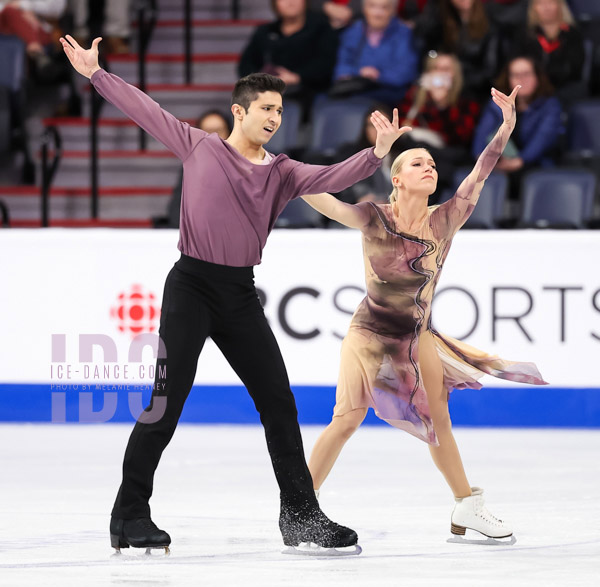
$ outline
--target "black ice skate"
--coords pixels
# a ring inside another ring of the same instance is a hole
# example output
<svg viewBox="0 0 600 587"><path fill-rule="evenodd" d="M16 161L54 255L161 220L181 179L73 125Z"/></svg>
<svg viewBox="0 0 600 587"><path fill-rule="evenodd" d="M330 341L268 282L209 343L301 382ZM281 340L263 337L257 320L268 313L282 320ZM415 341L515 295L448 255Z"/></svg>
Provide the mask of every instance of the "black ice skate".
<svg viewBox="0 0 600 587"><path fill-rule="evenodd" d="M161 530L154 524L150 518L140 518L129 520L123 520L112 517L110 524L110 533L111 545L119 554L121 548L146 548L146 554L150 554L151 549L165 549L165 554L169 554L169 546L171 542L170 536L165 531Z"/></svg>
<svg viewBox="0 0 600 587"><path fill-rule="evenodd" d="M355 531L335 523L328 519L319 508L304 508L305 511L282 507L279 523L284 543L287 548L283 550L283 554L292 554L322 556L334 556L357 555L363 551L357 543L358 537Z"/></svg>

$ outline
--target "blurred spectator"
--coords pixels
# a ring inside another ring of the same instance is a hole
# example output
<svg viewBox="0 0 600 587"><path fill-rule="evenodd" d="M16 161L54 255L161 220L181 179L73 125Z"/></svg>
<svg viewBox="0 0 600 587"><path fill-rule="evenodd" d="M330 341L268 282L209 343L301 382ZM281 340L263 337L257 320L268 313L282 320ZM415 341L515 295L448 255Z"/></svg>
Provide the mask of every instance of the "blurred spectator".
<svg viewBox="0 0 600 587"><path fill-rule="evenodd" d="M363 0L363 9L364 19L353 23L342 35L334 77L335 81L331 92L332 96L358 95L387 104L396 105L402 98L408 86L418 76L418 55L414 47L411 30L396 18L396 0Z"/></svg>
<svg viewBox="0 0 600 587"><path fill-rule="evenodd" d="M525 171L537 166L552 166L562 128L561 119L561 106L547 77L536 60L529 56L520 56L511 60L505 68L497 81L496 87L503 92L510 93L516 85L522 85L516 99L517 117L517 125L503 155L496 164L496 169L508 173L511 181L511 193L517 195L521 177ZM475 132L472 154L477 158L502 122L501 110L490 100L483 113Z"/></svg>
<svg viewBox="0 0 600 587"><path fill-rule="evenodd" d="M231 117L218 110L208 110L199 116L196 126L201 129L209 133L217 133L220 138L224 140L230 135L232 128ZM173 190L171 198L168 205L166 218L159 218L155 219L155 226L162 228L179 228L180 220L181 195L183 176L183 168L180 172L178 181Z"/></svg>
<svg viewBox="0 0 600 587"><path fill-rule="evenodd" d="M49 55L52 51L53 27L64 12L66 7L66 0L28 0L4 1L0 0L0 34L17 36L24 41L27 54L33 65L35 77L44 81L51 81L57 74L56 68Z"/></svg>
<svg viewBox="0 0 600 587"><path fill-rule="evenodd" d="M432 51L426 61L423 74L418 83L411 87L399 107L401 125L413 126L413 131L400 138L401 148L426 147L432 154L436 162L439 176L440 188L450 187L453 182L454 171L459 166L469 163L471 142L480 111L479 103L464 96L462 92L463 82L461 65L456 56L451 54L437 53Z"/></svg>
<svg viewBox="0 0 600 587"><path fill-rule="evenodd" d="M521 28L526 21L527 17L528 0L483 0L488 17L493 24L502 36L509 38L513 36L515 29Z"/></svg>
<svg viewBox="0 0 600 587"><path fill-rule="evenodd" d="M130 0L69 0L70 8L73 14L74 26L74 36L80 43L87 45L95 36L104 36L104 49L110 54L124 54L129 53L129 39L131 34L130 17Z"/></svg>
<svg viewBox="0 0 600 587"><path fill-rule="evenodd" d="M329 87L334 66L337 43L335 34L324 15L308 11L306 7L306 0L272 0L273 9L278 18L273 22L259 26L242 54L238 70L240 77L256 72L265 72L279 77L287 84L286 97L298 100L303 106L306 119L315 94Z"/></svg>
<svg viewBox="0 0 600 587"><path fill-rule="evenodd" d="M428 3L428 0L398 0L398 8L397 15L406 25L412 28L413 27L418 16L423 13ZM430 4L435 2L438 0L429 0Z"/></svg>
<svg viewBox="0 0 600 587"><path fill-rule="evenodd" d="M416 23L415 34L423 39L426 50L436 50L456 54L462 66L465 91L480 97L488 94L491 81L498 71L500 47L498 35L487 17L481 0L440 0L436 3L429 2L426 10Z"/></svg>
<svg viewBox="0 0 600 587"><path fill-rule="evenodd" d="M352 21L361 16L361 0L310 0L309 9L316 11L322 11L327 17L331 27L335 30L341 30L346 28Z"/></svg>
<svg viewBox="0 0 600 587"><path fill-rule="evenodd" d="M575 25L571 12L565 0L529 0L528 29L517 34L513 46L514 52L520 54L531 54L541 63L551 82L557 90L557 97L567 102L586 96L586 90L582 78L585 57L583 37Z"/></svg>
<svg viewBox="0 0 600 587"><path fill-rule="evenodd" d="M384 159L380 168L371 176L357 183L336 195L339 199L352 204L364 201L373 201L387 204L390 192L390 175L391 165L395 157L390 153ZM392 110L387 105L374 105L365 115L362 133L358 142L342 145L335 156L335 161L342 161L363 149L373 147L376 141L377 132L370 120L372 110L377 109L391 120Z"/></svg>

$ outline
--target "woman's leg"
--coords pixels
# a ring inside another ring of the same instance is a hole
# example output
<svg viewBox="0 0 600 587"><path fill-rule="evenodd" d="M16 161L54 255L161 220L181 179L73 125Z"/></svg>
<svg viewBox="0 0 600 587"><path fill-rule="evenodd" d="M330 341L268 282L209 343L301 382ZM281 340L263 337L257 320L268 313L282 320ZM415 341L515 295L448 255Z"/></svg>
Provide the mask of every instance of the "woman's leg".
<svg viewBox="0 0 600 587"><path fill-rule="evenodd" d="M331 470L346 442L358 428L366 416L367 408L360 408L351 411L341 416L335 416L332 421L320 435L315 444L310 457L308 466L313 480L314 488L319 489Z"/></svg>
<svg viewBox="0 0 600 587"><path fill-rule="evenodd" d="M419 341L419 362L430 409L430 413L439 442L439 446L429 446L434 463L443 475L456 498L465 497L471 495L471 489L467 479L457 445L453 435L451 421L448 409L448 393L443 384L443 368L436 348L434 336L429 332L423 332Z"/></svg>

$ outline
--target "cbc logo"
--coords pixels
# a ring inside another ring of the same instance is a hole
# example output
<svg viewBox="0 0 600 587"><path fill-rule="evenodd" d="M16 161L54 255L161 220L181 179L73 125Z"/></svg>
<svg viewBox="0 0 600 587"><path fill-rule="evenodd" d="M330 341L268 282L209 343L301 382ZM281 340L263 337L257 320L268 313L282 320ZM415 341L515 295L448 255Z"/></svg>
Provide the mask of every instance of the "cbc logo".
<svg viewBox="0 0 600 587"><path fill-rule="evenodd" d="M152 292L145 290L143 286L139 284L133 284L128 292L121 292L117 299L117 304L111 308L110 313L111 317L117 321L117 327L120 331L133 337L141 333L148 332L153 332L157 329L160 316L160 306Z"/></svg>

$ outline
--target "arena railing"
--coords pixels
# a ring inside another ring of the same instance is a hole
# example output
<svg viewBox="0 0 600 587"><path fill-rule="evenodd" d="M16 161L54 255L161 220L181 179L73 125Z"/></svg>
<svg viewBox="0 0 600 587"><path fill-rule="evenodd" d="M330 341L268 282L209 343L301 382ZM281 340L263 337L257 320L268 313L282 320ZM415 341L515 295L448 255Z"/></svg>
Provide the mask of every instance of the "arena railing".
<svg viewBox="0 0 600 587"><path fill-rule="evenodd" d="M184 7L184 44L185 66L184 70L185 84L189 85L193 82L192 65L192 55L193 51L192 44L192 29L193 25L192 10L192 0L185 0ZM232 20L239 20L240 14L240 4L239 0L231 0L231 6L230 11Z"/></svg>
<svg viewBox="0 0 600 587"><path fill-rule="evenodd" d="M157 4L156 0L141 0L138 4L137 16L138 28L137 26L138 40L138 85L140 90L145 93L146 91L146 63L147 49L155 27L157 19ZM147 142L147 135L140 127L139 138L139 144L140 150L146 150Z"/></svg>
<svg viewBox="0 0 600 587"><path fill-rule="evenodd" d="M61 136L58 130L55 126L48 126L45 130L42 136L41 151L42 182L41 189L41 223L42 227L49 227L49 199L52 182L58 168L62 155L62 141ZM51 144L53 154L51 163L49 160L50 156L49 154Z"/></svg>
<svg viewBox="0 0 600 587"><path fill-rule="evenodd" d="M10 217L9 213L8 208L5 203L1 200L0 201L0 210L1 222L1 226L6 228L10 227Z"/></svg>
<svg viewBox="0 0 600 587"><path fill-rule="evenodd" d="M157 0L140 0L137 4L138 61L138 86L142 92L146 92L146 61L147 49L155 27L157 18ZM91 199L91 219L97 219L99 212L99 173L98 156L99 152L98 139L98 126L102 101L96 90L91 86L91 95L90 136L90 177ZM147 136L140 127L139 132L139 150L146 150L147 144ZM101 64L106 70L107 64L101 58Z"/></svg>

